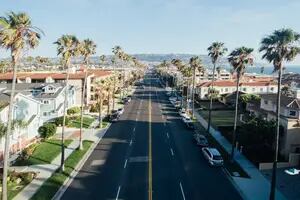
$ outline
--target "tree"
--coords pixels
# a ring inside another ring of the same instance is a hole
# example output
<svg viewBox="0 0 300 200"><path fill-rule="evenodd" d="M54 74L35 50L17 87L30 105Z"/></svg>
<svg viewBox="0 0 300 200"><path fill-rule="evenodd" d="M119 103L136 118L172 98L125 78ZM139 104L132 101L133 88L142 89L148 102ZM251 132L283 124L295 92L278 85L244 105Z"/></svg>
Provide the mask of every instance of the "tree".
<svg viewBox="0 0 300 200"><path fill-rule="evenodd" d="M204 70L204 68L201 62L202 62L200 58L197 56L191 58L190 59L189 63L191 68L192 68L193 75L192 84L192 117L194 117L194 112L195 96L195 83L196 71L200 72L201 74Z"/></svg>
<svg viewBox="0 0 300 200"><path fill-rule="evenodd" d="M285 96L292 97L293 96L293 92L289 86L284 86L283 88L282 86L281 93L281 94Z"/></svg>
<svg viewBox="0 0 300 200"><path fill-rule="evenodd" d="M262 58L273 64L275 72L278 72L278 87L276 109L276 123L275 144L274 159L273 164L271 185L270 198L271 200L275 199L276 178L276 174L278 158L279 145L280 109L281 84L283 65L284 62L289 62L295 59L295 58L300 52L299 44L300 34L290 29L281 29L279 30L275 30L272 34L267 36L262 39L261 44L259 51L264 53L263 54Z"/></svg>
<svg viewBox="0 0 300 200"><path fill-rule="evenodd" d="M54 135L56 132L57 128L55 124L51 123L45 123L45 124L40 127L39 126L38 133L39 133L41 137L45 139L50 137Z"/></svg>
<svg viewBox="0 0 300 200"><path fill-rule="evenodd" d="M3 60L1 60L0 63L0 67L1 73L3 73L7 72L8 67L9 63L7 61Z"/></svg>
<svg viewBox="0 0 300 200"><path fill-rule="evenodd" d="M102 127L102 123L103 121L102 116L102 112L103 102L105 95L108 92L105 89L110 86L107 86L107 80L109 79L103 79L99 81L96 84L96 91L97 99L98 109L99 115L98 114L99 121L99 125L101 129Z"/></svg>
<svg viewBox="0 0 300 200"><path fill-rule="evenodd" d="M214 90L214 85L215 75L216 65L220 57L221 57L227 52L227 48L224 47L224 43L220 42L213 42L211 46L208 47L208 56L210 57L213 64L213 74L211 82L211 88L213 92ZM207 131L209 134L209 132L211 125L211 115L213 104L213 95L209 95L210 102L209 107L209 111L208 124ZM220 72L220 68L217 69L218 74L218 76Z"/></svg>
<svg viewBox="0 0 300 200"><path fill-rule="evenodd" d="M65 86L64 102L63 113L63 123L62 127L61 144L61 150L62 152L60 170L64 171L65 148L64 143L64 135L66 123L66 112L68 105L68 100L69 80L69 70L71 63L71 58L77 55L78 55L78 48L79 42L77 38L75 36L71 35L63 35L55 42L53 43L57 45L57 54L62 56L62 63L66 71Z"/></svg>
<svg viewBox="0 0 300 200"><path fill-rule="evenodd" d="M89 39L85 39L79 46L80 49L79 50L84 59L84 65L86 66L85 73L83 88L82 92L81 103L80 129L79 142L79 149L82 149L82 137L83 121L83 117L84 103L86 107L86 94L85 96L86 90L87 81L88 71L89 57L94 54L96 53L96 45L93 41Z"/></svg>
<svg viewBox="0 0 300 200"><path fill-rule="evenodd" d="M104 64L106 59L106 56L105 55L101 55L100 58L100 63Z"/></svg>
<svg viewBox="0 0 300 200"><path fill-rule="evenodd" d="M240 79L243 75L245 71L246 66L248 65L252 65L253 63L253 59L252 55L253 49L251 48L243 47L239 47L241 48L237 48L231 52L228 58L229 63L231 64L236 74L236 80L237 78L236 85L236 93L235 110L234 125L233 129L232 144L231 157L231 161L235 160L234 159L235 148L236 140L236 130L237 126L238 110L239 87Z"/></svg>
<svg viewBox="0 0 300 200"><path fill-rule="evenodd" d="M11 54L11 63L13 70L13 76L11 92L10 97L9 111L8 118L7 131L5 139L4 159L3 172L3 177L2 200L7 200L7 176L9 164L8 162L9 156L9 151L10 143L9 138L12 132L13 110L14 105L15 89L16 79L19 62L22 56L23 50L28 49L33 49L38 46L42 31L36 27L33 26L30 17L25 13L19 13L11 12L5 17L0 17L0 47L10 50Z"/></svg>
<svg viewBox="0 0 300 200"><path fill-rule="evenodd" d="M186 110L189 110L189 105L188 107L189 102L188 93L190 85L190 79L193 75L193 73L192 68L187 65L186 65L182 68L181 72L184 77L185 81L187 85L186 88L187 88L186 93ZM183 94L183 91L182 92Z"/></svg>

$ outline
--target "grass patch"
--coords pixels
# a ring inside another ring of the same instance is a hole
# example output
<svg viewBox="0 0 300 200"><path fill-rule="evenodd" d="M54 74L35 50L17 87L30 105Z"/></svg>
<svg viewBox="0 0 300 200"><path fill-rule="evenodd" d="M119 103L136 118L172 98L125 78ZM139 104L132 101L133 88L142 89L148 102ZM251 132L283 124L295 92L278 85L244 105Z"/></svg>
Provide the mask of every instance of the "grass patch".
<svg viewBox="0 0 300 200"><path fill-rule="evenodd" d="M226 151L211 135L207 133L207 132L202 125L198 122L197 121L196 126L200 133L206 136L210 146L217 148L221 154L224 160L224 166L231 175L233 176L233 172L238 172L242 178L250 178L246 172L235 162L232 163L230 160L230 154L226 152Z"/></svg>
<svg viewBox="0 0 300 200"><path fill-rule="evenodd" d="M47 164L51 163L53 159L54 159L58 156L61 151L61 140L53 139L48 139L44 141L37 144L30 145L30 146L26 148L34 148L32 155L30 155L28 159L24 160L23 160L19 157L13 165L16 166L24 166L42 164ZM73 140L65 140L65 146L68 146L72 141Z"/></svg>
<svg viewBox="0 0 300 200"><path fill-rule="evenodd" d="M77 118L71 119L70 120L70 121L68 125L68 127L79 128L80 128L81 123L81 119L80 116L75 117ZM95 119L91 117L83 116L83 128L89 128L91 124L92 124Z"/></svg>
<svg viewBox="0 0 300 200"><path fill-rule="evenodd" d="M94 142L88 141L83 141L83 149L81 150L76 150L66 159L65 164L65 171L61 173L58 169L49 179L48 178L30 200L45 200L52 199L52 198L61 186L66 179L66 178L70 177L71 172L73 171L75 167L85 154L92 144Z"/></svg>
<svg viewBox="0 0 300 200"><path fill-rule="evenodd" d="M31 182L36 175L34 172L23 172L19 173L15 172L9 172L8 190L8 199L12 199L24 188Z"/></svg>
<svg viewBox="0 0 300 200"><path fill-rule="evenodd" d="M233 110L213 110L211 113L212 124L214 128L217 128L219 126L233 126L234 124L234 117L235 111ZM208 120L209 111L200 111L200 114L207 122ZM238 123L239 125L239 121L238 119Z"/></svg>

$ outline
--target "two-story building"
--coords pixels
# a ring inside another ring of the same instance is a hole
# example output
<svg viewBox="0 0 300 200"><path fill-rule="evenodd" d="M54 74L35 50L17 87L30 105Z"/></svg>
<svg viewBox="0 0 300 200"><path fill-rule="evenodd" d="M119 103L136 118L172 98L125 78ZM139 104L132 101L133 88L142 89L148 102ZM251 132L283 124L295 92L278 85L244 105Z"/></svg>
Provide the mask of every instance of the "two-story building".
<svg viewBox="0 0 300 200"><path fill-rule="evenodd" d="M246 82L241 82L239 86L239 91L244 92L242 93L259 94L277 93L277 88L278 88L276 83L272 81L260 81L250 80ZM225 80L223 81L215 81L213 86L220 96L222 95L229 94L236 92L236 81L232 80ZM195 94L197 94L200 99L207 99L208 97L208 92L211 87L212 89L212 85L211 81L205 81L199 84L198 84L196 89Z"/></svg>
<svg viewBox="0 0 300 200"><path fill-rule="evenodd" d="M280 124L284 130L284 134L280 136L280 153L287 159L290 153L300 153L300 101L299 96L292 97L288 97L281 94L280 115ZM262 94L261 97L260 103L258 104L251 102L247 104L247 110L251 113L257 116L261 116L267 120L276 120L276 104L277 100L276 98L276 94Z"/></svg>
<svg viewBox="0 0 300 200"><path fill-rule="evenodd" d="M41 119L44 123L49 120L63 115L63 108L65 97L66 87L64 83L17 83L15 91L22 94L39 102L40 102L40 111ZM67 92L68 95L67 108L74 107L76 104L75 86L70 85ZM0 84L0 89L7 92L10 92L11 84Z"/></svg>
<svg viewBox="0 0 300 200"><path fill-rule="evenodd" d="M15 102L13 110L14 128L13 134L10 137L10 151L13 153L18 151L22 149L26 146L34 141L38 136L38 128L42 125L43 121L41 120L40 107L41 103L38 101L28 96L21 93L16 93L14 100ZM5 89L0 89L0 104L2 105L0 108L0 121L6 125L8 121L8 116L10 95L10 91L6 91ZM3 155L5 142L5 138L1 136L0 143L0 159L2 159ZM22 120L24 126L19 126L17 121L21 122Z"/></svg>

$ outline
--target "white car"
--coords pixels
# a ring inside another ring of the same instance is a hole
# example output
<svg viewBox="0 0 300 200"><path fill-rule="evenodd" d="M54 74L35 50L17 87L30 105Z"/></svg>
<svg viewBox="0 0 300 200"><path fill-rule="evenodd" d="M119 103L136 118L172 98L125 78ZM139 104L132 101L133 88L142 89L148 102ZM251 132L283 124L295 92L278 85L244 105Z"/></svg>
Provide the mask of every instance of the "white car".
<svg viewBox="0 0 300 200"><path fill-rule="evenodd" d="M189 116L184 116L183 118L182 116L182 121L185 123L192 123L193 122Z"/></svg>
<svg viewBox="0 0 300 200"><path fill-rule="evenodd" d="M216 148L204 147L202 148L202 152L204 156L208 161L211 166L223 166L223 164L224 162L222 157L218 150Z"/></svg>
<svg viewBox="0 0 300 200"><path fill-rule="evenodd" d="M286 169L284 172L290 175L298 175L300 172L300 170L299 170L295 168L290 168L292 169Z"/></svg>
<svg viewBox="0 0 300 200"><path fill-rule="evenodd" d="M179 111L179 115L182 117L187 116L185 109L182 109Z"/></svg>
<svg viewBox="0 0 300 200"><path fill-rule="evenodd" d="M119 115L122 115L124 112L124 108L119 108L117 111Z"/></svg>

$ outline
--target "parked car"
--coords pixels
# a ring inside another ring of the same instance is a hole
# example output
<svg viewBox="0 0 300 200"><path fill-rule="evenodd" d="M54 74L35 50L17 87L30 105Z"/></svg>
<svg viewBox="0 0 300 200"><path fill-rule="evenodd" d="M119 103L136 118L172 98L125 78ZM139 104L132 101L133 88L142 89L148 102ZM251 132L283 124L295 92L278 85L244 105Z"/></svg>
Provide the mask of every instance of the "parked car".
<svg viewBox="0 0 300 200"><path fill-rule="evenodd" d="M193 122L188 122L184 124L186 125L186 127L191 130L195 130L195 126Z"/></svg>
<svg viewBox="0 0 300 200"><path fill-rule="evenodd" d="M113 113L115 114L111 114L109 117L109 121L112 122L117 122L119 120L120 116L118 113Z"/></svg>
<svg viewBox="0 0 300 200"><path fill-rule="evenodd" d="M119 115L122 115L124 112L124 108L119 108L117 111Z"/></svg>
<svg viewBox="0 0 300 200"><path fill-rule="evenodd" d="M187 115L185 109L181 109L179 110L179 114L182 118L183 117Z"/></svg>
<svg viewBox="0 0 300 200"><path fill-rule="evenodd" d="M295 168L292 168L284 170L284 172L290 175L299 175L300 174L300 170L299 170Z"/></svg>
<svg viewBox="0 0 300 200"><path fill-rule="evenodd" d="M222 157L218 150L216 148L204 147L202 148L202 152L204 156L208 161L211 166L223 166L223 164L224 162Z"/></svg>
<svg viewBox="0 0 300 200"><path fill-rule="evenodd" d="M191 118L190 117L186 115L187 116L183 116L182 119L182 120L184 123L188 123L192 122Z"/></svg>
<svg viewBox="0 0 300 200"><path fill-rule="evenodd" d="M207 147L209 144L205 136L200 134L194 134L193 136L195 141L197 145L204 147Z"/></svg>

